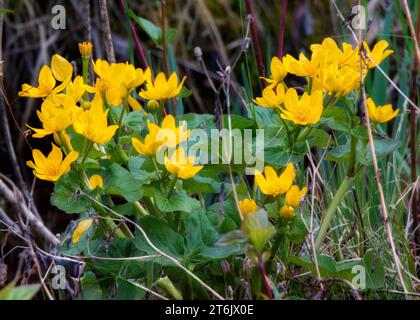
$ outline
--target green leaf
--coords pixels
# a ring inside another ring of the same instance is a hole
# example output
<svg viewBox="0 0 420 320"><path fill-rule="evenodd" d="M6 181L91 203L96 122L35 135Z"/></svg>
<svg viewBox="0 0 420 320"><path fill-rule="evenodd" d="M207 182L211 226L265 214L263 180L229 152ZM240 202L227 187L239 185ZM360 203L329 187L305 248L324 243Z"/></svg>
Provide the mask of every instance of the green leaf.
<svg viewBox="0 0 420 320"><path fill-rule="evenodd" d="M212 170L203 169L197 174L193 178L185 180L183 183L183 187L187 192L200 193L219 193L220 191L221 183L219 178L216 173Z"/></svg>
<svg viewBox="0 0 420 320"><path fill-rule="evenodd" d="M156 204L159 210L163 212L172 212L176 211L187 212L191 212L196 209L200 208L200 202L197 200L190 197L184 192L174 192L168 200L168 194L165 194L158 190L155 190L155 198Z"/></svg>
<svg viewBox="0 0 420 320"><path fill-rule="evenodd" d="M182 121L186 121L189 129L202 128L202 129L211 128L216 128L214 121L214 115L208 114L203 114L187 113L177 117L177 123L181 122Z"/></svg>
<svg viewBox="0 0 420 320"><path fill-rule="evenodd" d="M128 168L135 179L142 181L143 184L147 184L151 182L156 176L155 167L154 169L153 164L150 158L146 158L141 156L136 156L138 157L130 157L128 163Z"/></svg>
<svg viewBox="0 0 420 320"><path fill-rule="evenodd" d="M356 275L352 273L353 266L360 265L360 260L352 260L342 261L337 263L332 257L325 255L317 255L317 260L320 273L322 278L328 278L333 277L345 279L349 281ZM303 267L307 270L312 272L315 277L316 275L315 267L313 261L312 256L304 256L300 257L292 256L287 260L292 263Z"/></svg>
<svg viewBox="0 0 420 320"><path fill-rule="evenodd" d="M378 160L382 158L396 150L400 145L400 141L397 141L393 139L375 139L374 141L375 153ZM372 156L370 150L368 146L365 156L359 158L359 160L362 164L366 165L370 165L372 162Z"/></svg>
<svg viewBox="0 0 420 320"><path fill-rule="evenodd" d="M184 240L182 236L167 225L165 221L152 216L147 216L140 219L139 223L155 246L162 251L174 257L179 259L184 256L185 248ZM135 246L139 249L151 254L158 254L146 241L140 232L136 231L135 238Z"/></svg>
<svg viewBox="0 0 420 320"><path fill-rule="evenodd" d="M331 106L324 109L321 120L320 121L321 124L325 124L332 129L339 131L349 131L351 127L350 128L351 123L344 109L337 106Z"/></svg>
<svg viewBox="0 0 420 320"><path fill-rule="evenodd" d="M128 15L144 30L151 39L157 46L161 46L162 38L162 33L160 28L150 21L144 18L139 17L135 14L133 10L129 9L128 11Z"/></svg>
<svg viewBox="0 0 420 320"><path fill-rule="evenodd" d="M0 14L7 14L14 13L14 10L9 9L5 8L0 8Z"/></svg>
<svg viewBox="0 0 420 320"><path fill-rule="evenodd" d="M344 161L348 161L350 157L350 145L348 142L347 144L341 145L334 148L329 151L326 157L326 160L331 161L337 161L341 162Z"/></svg>
<svg viewBox="0 0 420 320"><path fill-rule="evenodd" d="M0 300L30 300L33 298L40 288L40 285L38 284L19 286L15 286L15 282L13 281L1 290L0 291Z"/></svg>
<svg viewBox="0 0 420 320"><path fill-rule="evenodd" d="M143 192L142 183L144 183L140 180L135 178L131 172L127 170L117 163L113 163L108 160L100 160L101 164L105 167L105 171L103 175L104 179L104 189L107 194L120 196L124 198L129 202L133 202L139 200L142 196Z"/></svg>
<svg viewBox="0 0 420 320"><path fill-rule="evenodd" d="M81 294L81 298L84 300L98 300L102 299L102 291L94 273L90 271L86 271L81 279L82 289Z"/></svg>
<svg viewBox="0 0 420 320"><path fill-rule="evenodd" d="M241 129L253 128L255 125L254 121L245 118L241 116L235 114L231 114L230 116L231 120L231 128L234 129ZM229 116L227 115L222 115L222 119L223 123L225 129L229 129Z"/></svg>
<svg viewBox="0 0 420 320"><path fill-rule="evenodd" d="M275 233L275 228L268 219L266 210L259 210L257 213L248 215L243 221L244 225L243 229L244 233L248 236L257 252L262 253L264 248L266 244Z"/></svg>
<svg viewBox="0 0 420 320"><path fill-rule="evenodd" d="M297 144L303 144L303 150L307 150L307 146L306 142L308 142L309 146L310 147L314 147L325 148L329 146L330 139L330 135L324 130L315 128L312 128L308 136L305 140L306 141L298 141ZM297 148L300 146L296 146Z"/></svg>
<svg viewBox="0 0 420 320"><path fill-rule="evenodd" d="M385 285L385 279L384 264L382 260L379 255L375 255L372 250L366 253L362 260L362 264L364 267L366 278L365 277L366 283L366 289L371 289L375 290L383 288Z"/></svg>
<svg viewBox="0 0 420 320"><path fill-rule="evenodd" d="M91 203L90 199L83 195L77 194L76 190L81 190L80 179L77 173L71 170L69 173L61 177L54 186L54 190L51 196L51 204L55 206L61 210L67 213L80 213L85 212L91 207Z"/></svg>
<svg viewBox="0 0 420 320"><path fill-rule="evenodd" d="M143 298L144 298L145 291L134 284L130 281L121 277L117 277L117 282L118 290L116 296L112 299L115 300L139 300Z"/></svg>

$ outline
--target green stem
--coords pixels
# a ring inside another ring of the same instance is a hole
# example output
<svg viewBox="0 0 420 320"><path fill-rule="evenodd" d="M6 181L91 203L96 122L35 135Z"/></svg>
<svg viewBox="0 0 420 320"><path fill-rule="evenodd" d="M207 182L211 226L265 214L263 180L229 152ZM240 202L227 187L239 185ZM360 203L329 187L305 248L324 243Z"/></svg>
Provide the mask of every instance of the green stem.
<svg viewBox="0 0 420 320"><path fill-rule="evenodd" d="M175 189L174 188L178 178L177 176L174 176L173 180L172 180L168 190L168 198L169 200L172 195Z"/></svg>
<svg viewBox="0 0 420 320"><path fill-rule="evenodd" d="M286 130L287 135L288 139L288 146L291 147L292 145L291 139L291 135L288 127L286 123L282 117L281 116L281 112L279 108L275 108L275 109L278 114L279 118Z"/></svg>
<svg viewBox="0 0 420 320"><path fill-rule="evenodd" d="M139 201L135 201L134 204L135 208L144 216L150 215L149 214L149 213L142 205Z"/></svg>
<svg viewBox="0 0 420 320"><path fill-rule="evenodd" d="M83 153L83 157L81 162L80 165L82 165L85 161L86 160L89 153L93 145L93 142L89 140L88 143L87 147L85 149L84 147Z"/></svg>
<svg viewBox="0 0 420 320"><path fill-rule="evenodd" d="M129 93L128 91L124 98L124 103L122 107L118 121L118 130L115 136L115 139L117 143L118 143L121 130L122 130L122 126L121 128L123 118L127 107L128 107L128 101Z"/></svg>
<svg viewBox="0 0 420 320"><path fill-rule="evenodd" d="M315 244L316 250L320 250L319 249L325 238L333 216L338 206L341 202L353 180L353 177L346 176L342 182L326 212L321 222L320 228L316 237Z"/></svg>
<svg viewBox="0 0 420 320"><path fill-rule="evenodd" d="M83 57L82 58L82 69L83 81L85 85L88 85L89 83L89 58ZM86 102L88 99L88 93L86 90L83 96L83 98Z"/></svg>

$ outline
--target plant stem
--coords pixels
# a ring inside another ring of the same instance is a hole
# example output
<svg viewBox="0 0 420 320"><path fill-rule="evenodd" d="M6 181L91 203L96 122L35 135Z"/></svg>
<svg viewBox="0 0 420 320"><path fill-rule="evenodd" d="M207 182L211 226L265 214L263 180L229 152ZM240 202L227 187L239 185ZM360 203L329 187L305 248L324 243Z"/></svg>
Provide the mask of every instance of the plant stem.
<svg viewBox="0 0 420 320"><path fill-rule="evenodd" d="M168 194L168 201L172 195L174 191L174 188L178 178L177 176L174 176L173 181L172 179L171 183L169 187Z"/></svg>
<svg viewBox="0 0 420 320"><path fill-rule="evenodd" d="M267 295L270 300L272 299L272 289L268 278L266 274L263 260L261 256L262 255L258 255L258 269L262 278L266 291Z"/></svg>
<svg viewBox="0 0 420 320"><path fill-rule="evenodd" d="M88 143L87 147L85 149L84 147L83 154L84 152L82 160L80 164L80 165L84 165L83 164L87 158L88 155L93 145L93 142L89 140Z"/></svg>
<svg viewBox="0 0 420 320"><path fill-rule="evenodd" d="M82 69L83 81L85 85L89 85L89 58L85 57L82 57ZM83 98L86 102L88 99L88 93L86 90L83 96Z"/></svg>
<svg viewBox="0 0 420 320"><path fill-rule="evenodd" d="M321 225L316 238L315 243L316 250L318 250L323 242L326 236L327 231L329 227L333 216L337 208L347 191L353 180L353 177L345 176L345 177L335 195L324 216L322 220Z"/></svg>

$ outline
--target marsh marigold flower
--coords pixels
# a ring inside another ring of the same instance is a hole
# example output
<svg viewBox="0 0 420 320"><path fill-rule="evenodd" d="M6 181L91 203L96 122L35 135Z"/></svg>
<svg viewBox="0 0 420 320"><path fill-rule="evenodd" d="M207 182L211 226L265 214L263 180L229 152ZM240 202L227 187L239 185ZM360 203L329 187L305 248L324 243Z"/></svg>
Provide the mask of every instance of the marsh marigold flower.
<svg viewBox="0 0 420 320"><path fill-rule="evenodd" d="M161 141L158 140L157 136L160 129L160 127L153 123L149 122L148 123L148 128L149 132L146 136L143 143L135 137L131 138L132 144L136 151L140 154L144 156L151 156L155 155L161 146Z"/></svg>
<svg viewBox="0 0 420 320"><path fill-rule="evenodd" d="M93 174L89 179L89 183L93 190L94 189L97 187L102 188L104 183L103 184L103 180L101 176L97 174Z"/></svg>
<svg viewBox="0 0 420 320"><path fill-rule="evenodd" d="M277 108L283 103L285 95L285 90L283 84L279 83L276 87L271 86L265 87L262 93L262 97L258 97L255 99L253 99L253 102L258 105L267 108Z"/></svg>
<svg viewBox="0 0 420 320"><path fill-rule="evenodd" d="M314 124L318 122L321 116L323 109L323 96L322 91L315 91L311 93L313 94L304 93L299 100L296 90L293 88L289 88L285 96L284 107L281 111L282 111L281 116L284 119L289 120L296 124L301 125Z"/></svg>
<svg viewBox="0 0 420 320"><path fill-rule="evenodd" d="M183 147L179 147L172 155L169 159L166 155L164 162L165 166L168 171L176 176L181 179L187 179L191 178L197 174L203 167L202 165L198 166L194 166L195 160L196 160L194 156L190 156L186 157L185 152Z"/></svg>
<svg viewBox="0 0 420 320"><path fill-rule="evenodd" d="M122 86L128 90L129 91L141 85L149 78L150 78L151 74L150 68L148 68L144 71L140 68L134 68L134 66L130 64L126 63L122 65L124 66L124 68L123 73L124 71L124 76L122 80Z"/></svg>
<svg viewBox="0 0 420 320"><path fill-rule="evenodd" d="M174 147L183 142L187 139L190 134L190 130L185 130L183 124L176 128L175 119L172 115L167 115L162 122L161 127L153 123L149 122L147 123L149 132L146 136L143 143L138 139L133 137L131 141L136 151L142 155L147 156L151 156L155 155L162 146Z"/></svg>
<svg viewBox="0 0 420 320"><path fill-rule="evenodd" d="M304 187L300 190L298 186L297 185L293 185L286 193L285 198L285 203L289 206L296 208L298 207L301 201L302 197L304 197L307 193L307 189L308 188Z"/></svg>
<svg viewBox="0 0 420 320"><path fill-rule="evenodd" d="M72 97L64 94L50 94L44 101L41 106L41 110L37 112L38 117L44 127L40 129L29 127L36 132L32 137L38 138L42 138L48 135L61 132L71 125L76 117L82 113L83 109L77 107Z"/></svg>
<svg viewBox="0 0 420 320"><path fill-rule="evenodd" d="M246 216L251 213L255 213L258 209L256 202L252 199L242 199L244 200L239 200L238 203L240 210L243 216Z"/></svg>
<svg viewBox="0 0 420 320"><path fill-rule="evenodd" d="M79 222L72 235L72 239L71 240L73 244L77 243L80 239L83 234L89 229L93 222L93 219L91 218L87 218L89 219L85 219Z"/></svg>
<svg viewBox="0 0 420 320"><path fill-rule="evenodd" d="M32 153L34 161L27 161L26 163L30 168L34 169L33 174L38 178L42 180L52 181L56 181L64 174L69 173L71 163L75 161L78 156L78 152L72 151L63 159L63 154L59 148L52 143L52 149L46 158L39 149L33 149Z"/></svg>
<svg viewBox="0 0 420 320"><path fill-rule="evenodd" d="M41 69L38 76L38 85L37 87L27 84L23 84L18 96L26 97L39 98L46 97L52 93L59 93L64 90L64 89L70 81L72 76L73 68L71 64L64 58L57 54L52 56L51 64L51 68L45 64ZM60 85L56 86L56 79L62 83Z"/></svg>
<svg viewBox="0 0 420 320"><path fill-rule="evenodd" d="M310 61L303 53L300 53L299 60L295 59L295 58L288 54L283 59L283 63L288 73L294 74L298 76L305 77L313 77L317 76L319 69L319 62L316 58L316 55L313 54Z"/></svg>
<svg viewBox="0 0 420 320"><path fill-rule="evenodd" d="M273 168L269 166L265 166L264 171L264 176L260 171L255 176L255 181L258 186L263 194L267 195L276 196L280 194L284 194L289 189L292 184L295 177L295 173L293 163L288 163L282 173L278 176L276 172Z"/></svg>
<svg viewBox="0 0 420 320"><path fill-rule="evenodd" d="M146 89L142 89L139 95L143 98L147 100L163 100L173 98L177 96L181 92L183 84L186 79L185 75L180 83L178 83L178 76L174 71L167 80L163 72L159 72L154 81L152 80L151 75L146 83Z"/></svg>
<svg viewBox="0 0 420 320"><path fill-rule="evenodd" d="M368 110L368 114L370 119L375 122L382 123L387 122L391 120L396 117L399 112L399 109L393 110L392 106L393 105L389 104L382 106L376 106L373 100L374 99L368 98L366 102L367 102Z"/></svg>
<svg viewBox="0 0 420 320"><path fill-rule="evenodd" d="M322 90L330 94L342 94L346 95L357 88L360 84L360 70L355 70L347 66L343 67L339 69L337 64L331 64L320 71L319 77L314 78L313 83L313 89L317 89Z"/></svg>
<svg viewBox="0 0 420 320"><path fill-rule="evenodd" d="M84 82L82 77L80 76L76 76L74 80L67 85L66 90L66 95L70 96L75 100L73 101L78 102L85 92L86 90Z"/></svg>
<svg viewBox="0 0 420 320"><path fill-rule="evenodd" d="M363 42L363 46L368 56L365 57L365 61L369 69L376 67L376 65L378 65L386 58L394 52L393 50L384 50L388 47L389 43L385 40L380 40L382 41L377 42L374 47L370 51L368 44L365 42ZM370 57L371 59L368 58Z"/></svg>
<svg viewBox="0 0 420 320"><path fill-rule="evenodd" d="M99 100L93 100L90 109L83 111L73 123L73 127L75 131L91 141L98 144L106 144L114 136L115 132L118 128L118 125L112 125L108 126L107 115L109 110L103 111L102 102Z"/></svg>
<svg viewBox="0 0 420 320"><path fill-rule="evenodd" d="M283 64L278 57L274 56L271 61L270 68L270 78L262 78L272 85L275 85L280 82L286 77L287 73L287 71Z"/></svg>
<svg viewBox="0 0 420 320"><path fill-rule="evenodd" d="M93 62L93 67L94 71L98 76L95 83L95 86L93 87L86 85L85 87L88 92L96 94L94 100L99 100L102 102L104 98L107 103L115 106L120 105L124 96L127 90L122 86L122 82L125 75L125 68L124 64L120 63L113 63L109 64L108 62L104 60L99 59Z"/></svg>

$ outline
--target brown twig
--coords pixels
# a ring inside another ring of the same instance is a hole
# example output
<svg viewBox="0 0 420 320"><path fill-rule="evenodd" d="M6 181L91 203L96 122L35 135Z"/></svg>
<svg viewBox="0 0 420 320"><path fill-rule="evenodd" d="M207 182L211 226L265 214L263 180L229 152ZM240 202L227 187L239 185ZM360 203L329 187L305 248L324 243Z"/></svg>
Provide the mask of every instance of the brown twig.
<svg viewBox="0 0 420 320"><path fill-rule="evenodd" d="M54 245L59 245L59 241L51 231L45 226L43 222L36 217L34 213L30 210L25 202L23 197L18 198L15 196L21 194L14 184L9 188L3 180L8 181L10 185L11 183L4 175L0 174L1 177L0 182L0 192L6 200L19 208L22 214L32 227L50 243Z"/></svg>
<svg viewBox="0 0 420 320"><path fill-rule="evenodd" d="M410 32L415 44L415 58L412 66L410 84L410 99L414 102L416 102L418 88L417 83L418 69L420 65L420 62L418 54L418 42L420 42L420 7L418 7L417 16L417 26L414 33L414 28L408 6L406 1L404 0L403 5L408 21ZM410 137L410 166L412 183L416 183L417 179L416 146L416 134L417 130L416 115L416 111L411 104L410 107L410 129L409 133ZM419 198L418 192L418 188L414 187L411 204L411 212L413 219L414 241L417 245L416 252L419 252L420 242L420 206L418 202Z"/></svg>
<svg viewBox="0 0 420 320"><path fill-rule="evenodd" d="M280 19L279 28L279 33L278 38L279 36L278 50L277 55L280 60L282 60L284 49L284 37L286 21L287 6L288 2L287 0L282 0L281 7Z"/></svg>
<svg viewBox="0 0 420 320"><path fill-rule="evenodd" d="M107 4L107 0L99 0L99 5L101 21L101 26L103 34L106 52L108 61L111 63L115 63L116 59L115 58L115 54L112 39L109 19L108 12Z"/></svg>
<svg viewBox="0 0 420 320"><path fill-rule="evenodd" d="M260 43L259 39L255 22L255 13L253 4L252 0L246 0L246 6L248 14L248 18L250 22L251 33L253 46L254 48L258 66L259 71L259 75L262 77L266 77L265 67L262 59Z"/></svg>

